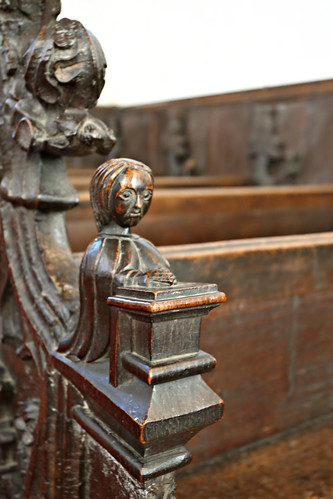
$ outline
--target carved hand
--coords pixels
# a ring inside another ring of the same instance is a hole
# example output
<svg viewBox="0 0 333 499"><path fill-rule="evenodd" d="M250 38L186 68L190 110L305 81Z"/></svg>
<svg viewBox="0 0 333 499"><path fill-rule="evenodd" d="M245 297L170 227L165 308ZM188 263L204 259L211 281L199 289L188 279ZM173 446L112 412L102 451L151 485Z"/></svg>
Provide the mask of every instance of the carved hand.
<svg viewBox="0 0 333 499"><path fill-rule="evenodd" d="M149 271L145 274L146 278L153 281L165 283L170 285L178 283L177 282L177 280L174 274L168 269L154 269Z"/></svg>

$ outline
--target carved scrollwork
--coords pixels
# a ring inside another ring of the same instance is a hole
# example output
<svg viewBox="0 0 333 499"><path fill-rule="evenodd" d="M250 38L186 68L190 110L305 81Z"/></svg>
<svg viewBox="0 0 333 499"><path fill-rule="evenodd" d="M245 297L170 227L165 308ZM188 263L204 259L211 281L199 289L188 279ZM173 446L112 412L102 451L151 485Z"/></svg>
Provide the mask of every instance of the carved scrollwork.
<svg viewBox="0 0 333 499"><path fill-rule="evenodd" d="M20 408L20 412L15 419L14 423L18 437L17 453L20 461L20 465L22 469L27 469L30 460L34 442L34 435L38 418L40 406L40 403L38 399L27 399L24 404L21 404Z"/></svg>
<svg viewBox="0 0 333 499"><path fill-rule="evenodd" d="M84 29L81 23L67 19L62 19L54 24L43 29L34 44L27 57L25 77L28 90L41 101L48 104L58 104L63 107L70 108L90 108L95 105L103 87L106 62L99 43L93 35Z"/></svg>
<svg viewBox="0 0 333 499"><path fill-rule="evenodd" d="M17 433L14 425L13 404L13 400L16 389L16 384L14 379L4 362L0 359L0 397L1 401L0 410L0 493L1 497L14 497L18 499L20 489L18 475L18 463L15 450L16 449Z"/></svg>

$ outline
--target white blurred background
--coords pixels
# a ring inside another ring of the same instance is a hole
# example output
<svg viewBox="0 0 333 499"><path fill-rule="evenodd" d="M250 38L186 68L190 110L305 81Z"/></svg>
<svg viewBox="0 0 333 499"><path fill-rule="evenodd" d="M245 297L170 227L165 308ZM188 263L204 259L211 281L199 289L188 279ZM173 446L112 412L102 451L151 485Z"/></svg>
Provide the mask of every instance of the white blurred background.
<svg viewBox="0 0 333 499"><path fill-rule="evenodd" d="M333 0L327 0L97 0L63 0L62 16L79 20L96 35L103 47L108 63L105 88L99 101L100 105L111 105L126 106L281 85L333 78Z"/></svg>

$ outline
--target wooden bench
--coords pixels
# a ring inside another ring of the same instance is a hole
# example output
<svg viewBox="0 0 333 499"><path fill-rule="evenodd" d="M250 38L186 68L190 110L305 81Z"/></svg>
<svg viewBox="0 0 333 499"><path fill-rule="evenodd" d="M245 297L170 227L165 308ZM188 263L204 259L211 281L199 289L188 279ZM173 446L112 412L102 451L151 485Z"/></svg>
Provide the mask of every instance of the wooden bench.
<svg viewBox="0 0 333 499"><path fill-rule="evenodd" d="M194 438L189 447L197 463L238 448L299 427L310 425L318 418L331 414L333 407L332 393L333 309L333 232L313 234L249 239L243 240L163 247L162 251L171 263L173 270L183 279L197 279L202 282L213 280L226 291L228 298L226 307L216 310L202 321L206 332L202 340L202 349L215 353L220 360L214 372L206 375L206 379L217 393L223 394L227 407L223 423L205 430Z"/></svg>
<svg viewBox="0 0 333 499"><path fill-rule="evenodd" d="M62 155L86 154L95 151L108 155L115 139L106 125L87 112L95 104L103 85L105 63L99 43L77 21L56 20L61 5L58 0L45 1L41 10L39 0L0 3L1 29L4 43L1 57L2 105L0 109L1 183L0 322L0 381L2 389L0 423L0 494L7 499L103 497L146 499L156 497L174 498L175 489L174 472L191 460L184 444L202 428L220 419L223 412L222 392L228 401L226 423L197 435L191 446L196 463L313 421L332 411L332 321L333 233L323 231L331 228L331 186L268 189L211 187L210 179L204 188L187 187L180 181L158 189L144 234L159 244L176 244L158 249L142 238L130 237L123 216L138 217L129 210L110 211L111 202L128 188L139 194L130 172L148 196L140 198L148 207L152 185L150 169L132 160L110 162L95 176L94 209L100 236L84 255L72 254L66 235L64 212L73 208L79 197L69 184ZM199 376L215 367L215 358L199 349L201 317L226 300L224 294L208 281L217 282L229 295L229 306L204 318L205 335L201 345L220 356L219 368L207 378L219 394L214 393ZM75 234L82 211L81 225L90 241L87 197L81 185L82 208L67 217L70 232ZM318 232L304 235L282 235L290 232ZM167 235L161 238L161 226Z"/></svg>
<svg viewBox="0 0 333 499"><path fill-rule="evenodd" d="M93 112L107 123L115 123L119 140L117 156L136 157L153 167L155 176L172 174L174 160L180 142L183 146L183 154L194 166L196 175L240 175L264 185L289 184L310 184L333 183L333 145L329 133L333 117L333 79L324 81L317 81L237 92L122 108L99 107ZM88 166L100 164L100 159L96 156L75 160L75 166ZM178 116L179 125L173 128Z"/></svg>
<svg viewBox="0 0 333 499"><path fill-rule="evenodd" d="M154 186L156 189L163 188L178 188L201 187L231 187L248 185L249 181L245 176L237 175L232 175L201 176L157 176L154 180ZM73 185L79 192L85 192L88 188L90 180L95 170L92 168L72 168L68 167L68 174Z"/></svg>
<svg viewBox="0 0 333 499"><path fill-rule="evenodd" d="M222 424L206 429L192 440L189 446L193 456L193 463L198 464L248 445L265 441L270 437L284 434L296 428L309 426L319 419L330 414L333 408L332 393L332 362L333 340L332 336L333 312L331 305L333 298L333 232L249 239L160 247L161 251L168 259L174 272L183 280L214 281L227 292L228 302L225 308L216 310L202 320L205 333L200 346L205 350L214 352L219 360L216 370L204 376L209 385L227 400L227 410Z"/></svg>
<svg viewBox="0 0 333 499"><path fill-rule="evenodd" d="M156 189L149 215L140 225L140 235L152 241L157 245L174 244L186 244L254 237L266 237L283 235L311 233L329 231L333 229L333 185L322 185L320 186L305 186L247 187L218 187L166 189L162 188ZM96 229L90 207L89 196L87 190L80 190L80 206L67 214L67 224L71 246L74 251L82 251L96 235Z"/></svg>
<svg viewBox="0 0 333 499"><path fill-rule="evenodd" d="M157 189L149 213L138 229L139 233L159 244L174 240L174 245L160 247L175 271L184 280L214 281L227 292L228 304L224 309L218 309L202 320L207 334L202 340L202 346L205 350L217 352L221 360L215 372L205 376L210 385L230 402L223 424L205 430L193 440L190 446L196 464L221 454L313 422L314 420L330 413L333 404L330 395L333 310L330 304L333 297L333 232L329 232L333 226L333 186L321 186ZM95 229L87 207L86 193L81 192L82 205L67 216L71 240L80 248L79 223L84 227L86 237L93 237Z"/></svg>

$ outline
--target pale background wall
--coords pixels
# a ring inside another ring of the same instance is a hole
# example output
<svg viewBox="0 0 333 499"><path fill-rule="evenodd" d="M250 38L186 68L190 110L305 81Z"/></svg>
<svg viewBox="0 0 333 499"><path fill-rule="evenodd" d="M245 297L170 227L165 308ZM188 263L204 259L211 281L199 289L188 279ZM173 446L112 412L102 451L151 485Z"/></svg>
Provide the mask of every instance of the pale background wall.
<svg viewBox="0 0 333 499"><path fill-rule="evenodd" d="M333 0L93 0L63 0L62 17L74 18L79 20L98 37L104 49L108 62L106 85L99 104L131 105L257 88L333 78Z"/></svg>

